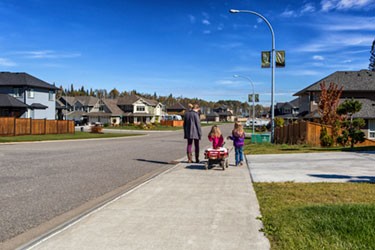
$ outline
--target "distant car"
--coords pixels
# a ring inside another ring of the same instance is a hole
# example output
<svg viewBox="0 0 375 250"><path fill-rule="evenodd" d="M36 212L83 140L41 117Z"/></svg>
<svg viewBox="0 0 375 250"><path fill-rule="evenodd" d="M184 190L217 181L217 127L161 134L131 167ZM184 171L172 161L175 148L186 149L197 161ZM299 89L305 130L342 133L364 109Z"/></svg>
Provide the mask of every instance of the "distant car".
<svg viewBox="0 0 375 250"><path fill-rule="evenodd" d="M166 120L182 120L182 119L181 115L166 115L161 119Z"/></svg>
<svg viewBox="0 0 375 250"><path fill-rule="evenodd" d="M254 123L254 127L256 127L267 126L269 122L268 120L259 119L255 119ZM249 119L249 120L246 121L245 126L246 127L252 127L253 123L253 121Z"/></svg>

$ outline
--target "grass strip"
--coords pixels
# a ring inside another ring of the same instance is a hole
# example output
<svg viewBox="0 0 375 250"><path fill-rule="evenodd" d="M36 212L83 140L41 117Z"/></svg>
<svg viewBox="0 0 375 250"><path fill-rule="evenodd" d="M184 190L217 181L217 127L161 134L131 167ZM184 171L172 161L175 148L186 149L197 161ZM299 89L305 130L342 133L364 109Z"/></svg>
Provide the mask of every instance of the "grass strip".
<svg viewBox="0 0 375 250"><path fill-rule="evenodd" d="M79 132L75 132L75 134L58 134L36 135L28 135L18 136L0 137L0 143L11 142L20 142L39 141L60 140L84 139L103 138L108 138L123 137L139 135L141 134L137 134L115 133L97 133Z"/></svg>
<svg viewBox="0 0 375 250"><path fill-rule="evenodd" d="M260 205L264 227L264 231L271 243L271 249L375 249L375 197L375 185L366 183L254 183L254 187L257 194Z"/></svg>
<svg viewBox="0 0 375 250"><path fill-rule="evenodd" d="M257 144L251 143L250 139L245 139L244 154L275 154L298 153L316 153L329 152L362 151L375 151L375 146L368 146L351 148L335 147L317 147L304 144L302 145L275 144L267 143L261 143Z"/></svg>

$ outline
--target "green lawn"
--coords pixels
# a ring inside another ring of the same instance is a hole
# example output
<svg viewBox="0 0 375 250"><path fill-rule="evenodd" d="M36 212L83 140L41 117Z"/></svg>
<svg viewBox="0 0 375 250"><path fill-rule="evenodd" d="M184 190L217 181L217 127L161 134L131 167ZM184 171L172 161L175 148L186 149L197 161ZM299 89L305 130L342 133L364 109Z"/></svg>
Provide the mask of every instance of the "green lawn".
<svg viewBox="0 0 375 250"><path fill-rule="evenodd" d="M183 128L181 127L175 127L159 125L147 125L147 126L128 124L130 125L112 127L110 126L105 128L109 129L113 129L130 130L141 130L139 131L146 130L150 130L163 131L172 130L170 131L180 130Z"/></svg>
<svg viewBox="0 0 375 250"><path fill-rule="evenodd" d="M271 242L271 249L375 249L375 185L362 183L254 183L254 187L257 194L260 205L264 227L264 231Z"/></svg>
<svg viewBox="0 0 375 250"><path fill-rule="evenodd" d="M355 147L354 149L339 147L326 148L320 147L315 147L307 145L296 145L278 144L264 143L256 144L252 144L249 139L245 139L244 154L274 154L297 153L309 153L337 151L375 151L375 146L359 147Z"/></svg>
<svg viewBox="0 0 375 250"><path fill-rule="evenodd" d="M18 136L0 137L0 143L9 142L16 142L37 141L59 140L81 139L102 138L124 137L128 136L141 135L139 134L130 134L110 133L100 134L96 133L80 132L75 132L75 134L59 134L37 135L30 135Z"/></svg>

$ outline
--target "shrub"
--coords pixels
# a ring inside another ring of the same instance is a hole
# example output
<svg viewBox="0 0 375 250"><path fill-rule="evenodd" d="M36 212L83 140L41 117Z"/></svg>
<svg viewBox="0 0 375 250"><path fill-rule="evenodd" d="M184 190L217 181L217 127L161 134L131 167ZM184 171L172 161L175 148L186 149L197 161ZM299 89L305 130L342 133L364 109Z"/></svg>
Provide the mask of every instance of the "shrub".
<svg viewBox="0 0 375 250"><path fill-rule="evenodd" d="M334 141L332 136L328 134L327 129L326 127L323 127L320 134L320 143L322 147L330 147L332 146Z"/></svg>

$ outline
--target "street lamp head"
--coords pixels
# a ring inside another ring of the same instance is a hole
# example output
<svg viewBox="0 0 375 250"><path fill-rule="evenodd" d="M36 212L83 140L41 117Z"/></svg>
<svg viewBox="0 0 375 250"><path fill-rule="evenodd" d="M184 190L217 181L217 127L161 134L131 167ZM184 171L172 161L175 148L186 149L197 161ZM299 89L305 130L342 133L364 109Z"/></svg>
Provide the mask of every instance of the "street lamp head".
<svg viewBox="0 0 375 250"><path fill-rule="evenodd" d="M239 13L240 11L239 10L231 9L228 11L231 13Z"/></svg>

